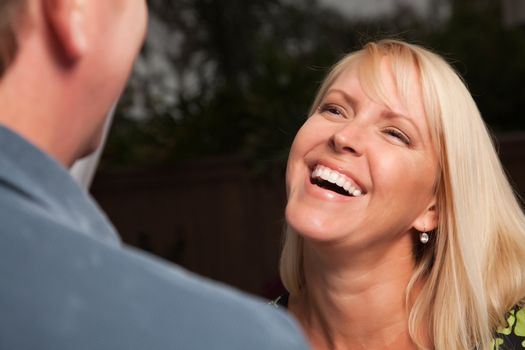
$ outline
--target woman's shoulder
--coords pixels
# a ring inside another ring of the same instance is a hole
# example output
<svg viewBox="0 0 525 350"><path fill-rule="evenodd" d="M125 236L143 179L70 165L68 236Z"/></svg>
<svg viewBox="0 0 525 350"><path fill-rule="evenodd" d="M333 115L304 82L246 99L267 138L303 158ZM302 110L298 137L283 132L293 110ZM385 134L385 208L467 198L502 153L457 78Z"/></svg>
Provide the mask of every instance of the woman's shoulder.
<svg viewBox="0 0 525 350"><path fill-rule="evenodd" d="M507 327L503 328L498 328L494 337L492 347L493 350L502 350L525 349L525 309L521 306L516 306L508 313L507 320Z"/></svg>

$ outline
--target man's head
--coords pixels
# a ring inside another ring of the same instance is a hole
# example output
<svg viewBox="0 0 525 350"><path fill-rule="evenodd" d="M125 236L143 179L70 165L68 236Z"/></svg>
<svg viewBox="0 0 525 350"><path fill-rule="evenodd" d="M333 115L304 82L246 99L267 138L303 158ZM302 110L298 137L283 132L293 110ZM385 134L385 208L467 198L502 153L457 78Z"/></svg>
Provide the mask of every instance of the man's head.
<svg viewBox="0 0 525 350"><path fill-rule="evenodd" d="M106 0L102 1L80 0L0 0L0 71L4 71L0 78L0 123L12 129L66 165L94 150L98 144L105 114L121 93L144 37L146 26L146 0Z"/></svg>

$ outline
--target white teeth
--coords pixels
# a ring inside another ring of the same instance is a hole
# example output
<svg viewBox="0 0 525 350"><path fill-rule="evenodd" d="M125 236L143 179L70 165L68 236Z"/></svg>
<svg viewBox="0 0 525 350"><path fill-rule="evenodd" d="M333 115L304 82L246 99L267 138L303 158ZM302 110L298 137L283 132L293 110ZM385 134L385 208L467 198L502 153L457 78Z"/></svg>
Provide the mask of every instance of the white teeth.
<svg viewBox="0 0 525 350"><path fill-rule="evenodd" d="M326 181L333 183L347 191L350 195L355 197L359 197L363 195L363 191L356 186L353 182L344 175L336 171L320 165L317 165L313 171L311 175L312 178L320 178Z"/></svg>
<svg viewBox="0 0 525 350"><path fill-rule="evenodd" d="M320 177L324 179L324 180L328 180L330 174L330 170L326 168L321 168L321 170L319 176Z"/></svg>

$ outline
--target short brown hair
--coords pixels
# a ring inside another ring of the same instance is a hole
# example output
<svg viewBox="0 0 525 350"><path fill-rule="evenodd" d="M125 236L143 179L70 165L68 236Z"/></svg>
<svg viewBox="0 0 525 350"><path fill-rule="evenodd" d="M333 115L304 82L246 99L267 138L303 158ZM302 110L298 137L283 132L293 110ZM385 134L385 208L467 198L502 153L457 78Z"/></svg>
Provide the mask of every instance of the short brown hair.
<svg viewBox="0 0 525 350"><path fill-rule="evenodd" d="M16 37L17 21L27 0L0 0L0 77L4 74L8 67L14 59L17 53L18 45Z"/></svg>

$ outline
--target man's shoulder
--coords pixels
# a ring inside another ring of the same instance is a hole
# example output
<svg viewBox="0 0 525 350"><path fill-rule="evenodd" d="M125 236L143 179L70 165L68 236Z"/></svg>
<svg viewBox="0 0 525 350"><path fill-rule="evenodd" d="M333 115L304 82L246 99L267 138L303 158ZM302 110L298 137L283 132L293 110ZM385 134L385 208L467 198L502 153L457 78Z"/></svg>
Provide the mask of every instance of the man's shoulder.
<svg viewBox="0 0 525 350"><path fill-rule="evenodd" d="M176 266L132 248L106 244L81 233L73 232L54 221L38 215L27 215L27 224L0 226L0 312L3 316L0 320L0 348L41 348L42 343L57 349L74 348L155 349L171 347L189 349L298 349L306 347L295 323L282 313L243 293L196 276ZM10 208L0 216L21 215L19 208Z"/></svg>

